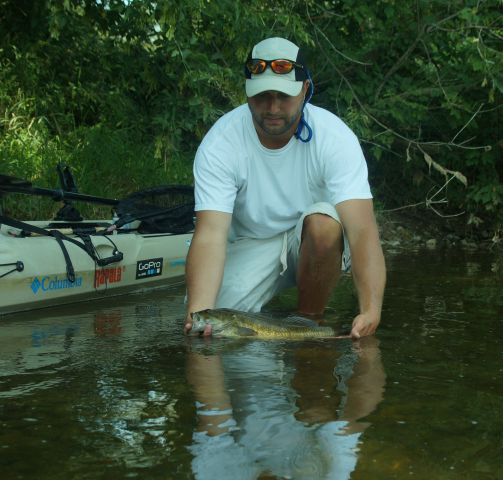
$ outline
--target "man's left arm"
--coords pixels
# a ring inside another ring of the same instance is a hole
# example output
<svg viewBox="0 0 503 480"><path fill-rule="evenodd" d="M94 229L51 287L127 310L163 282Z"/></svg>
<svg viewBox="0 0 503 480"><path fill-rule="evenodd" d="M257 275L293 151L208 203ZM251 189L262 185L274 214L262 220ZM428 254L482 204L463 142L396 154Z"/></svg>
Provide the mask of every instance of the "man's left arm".
<svg viewBox="0 0 503 480"><path fill-rule="evenodd" d="M371 199L357 199L340 202L336 207L349 243L351 253L352 273L358 296L360 312L353 321L351 336L356 339L374 333L380 321L383 298L386 279L386 268L373 208L373 203Z"/></svg>

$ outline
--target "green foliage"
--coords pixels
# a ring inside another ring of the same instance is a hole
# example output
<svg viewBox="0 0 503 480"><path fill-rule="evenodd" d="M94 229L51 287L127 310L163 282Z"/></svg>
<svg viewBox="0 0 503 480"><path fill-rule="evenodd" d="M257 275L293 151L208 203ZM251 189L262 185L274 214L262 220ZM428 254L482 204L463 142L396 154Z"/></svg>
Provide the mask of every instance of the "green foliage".
<svg viewBox="0 0 503 480"><path fill-rule="evenodd" d="M439 190L448 202L441 214L466 212L496 231L502 223L502 121L503 70L501 0L420 0L416 2L336 0L280 0L276 1L190 0L185 1L105 0L0 0L0 22L4 31L0 39L0 170L44 184L55 184L54 165L60 160L72 166L82 191L118 195L155 183L168 182L191 183L191 162L201 138L220 115L245 101L241 66L252 44L268 36L285 36L307 47L316 90L313 102L341 116L357 132L366 153L375 193L385 207L391 208L425 201ZM468 181L468 188L456 180L460 171Z"/></svg>
<svg viewBox="0 0 503 480"><path fill-rule="evenodd" d="M314 4L307 9L315 40L315 49L323 54L314 56L315 81L319 86L316 101L330 109L337 111L358 134L366 151L377 194L390 208L426 201L451 180L456 179L441 191L447 202L439 213L447 215L463 211L475 213L488 224L502 224L500 190L497 186L501 184L503 67L501 11L502 1L443 1L397 2L393 0L381 0L371 3L342 0ZM468 180L468 189L453 176L460 171ZM426 154L435 161L439 168L432 169L424 160Z"/></svg>

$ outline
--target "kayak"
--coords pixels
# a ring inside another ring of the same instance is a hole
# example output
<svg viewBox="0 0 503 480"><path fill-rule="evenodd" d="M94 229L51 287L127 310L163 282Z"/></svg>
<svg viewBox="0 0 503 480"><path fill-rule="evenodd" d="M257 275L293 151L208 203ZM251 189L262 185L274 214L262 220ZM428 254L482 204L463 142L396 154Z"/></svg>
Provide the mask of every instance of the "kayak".
<svg viewBox="0 0 503 480"><path fill-rule="evenodd" d="M135 227L111 230L96 221L78 222L78 228L69 228L67 223L37 221L24 223L33 227L33 231L18 228L4 224L0 225L0 315L32 310L51 306L92 300L148 290L153 288L179 284L184 281L185 261L193 233L157 233L153 234L139 233ZM48 230L51 235L37 234L37 230Z"/></svg>

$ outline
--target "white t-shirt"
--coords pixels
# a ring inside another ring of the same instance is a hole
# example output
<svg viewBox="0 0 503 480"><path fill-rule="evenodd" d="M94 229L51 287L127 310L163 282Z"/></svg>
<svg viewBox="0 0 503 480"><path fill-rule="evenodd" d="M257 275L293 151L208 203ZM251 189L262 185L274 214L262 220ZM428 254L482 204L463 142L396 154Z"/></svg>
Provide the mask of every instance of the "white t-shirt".
<svg viewBox="0 0 503 480"><path fill-rule="evenodd" d="M312 140L305 143L293 137L282 149L269 149L260 144L248 105L244 104L221 117L212 127L199 146L194 163L195 191L195 211L214 210L233 214L231 228L231 238L249 237L254 238L268 238L293 228L301 214L313 203L327 201L334 205L346 200L372 198L368 181L367 165L357 137L341 119L327 110L308 104L304 108L304 118L313 130ZM302 135L307 135L304 128Z"/></svg>

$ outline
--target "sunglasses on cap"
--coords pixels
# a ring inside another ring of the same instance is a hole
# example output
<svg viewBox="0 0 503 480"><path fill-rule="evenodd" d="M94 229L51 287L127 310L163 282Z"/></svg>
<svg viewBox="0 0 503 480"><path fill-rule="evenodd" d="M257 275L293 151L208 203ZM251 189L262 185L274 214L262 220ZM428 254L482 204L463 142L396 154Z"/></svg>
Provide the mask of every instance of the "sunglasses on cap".
<svg viewBox="0 0 503 480"><path fill-rule="evenodd" d="M246 62L246 67L249 73L255 75L264 73L267 67L270 66L271 70L275 73L280 75L289 73L295 68L305 69L303 65L290 60L284 59L267 60L259 59L251 59Z"/></svg>

